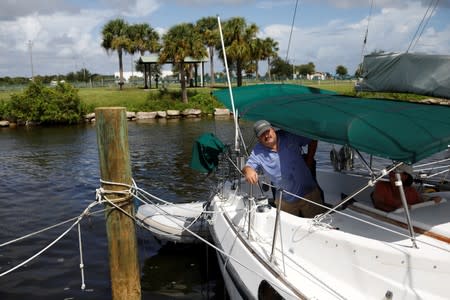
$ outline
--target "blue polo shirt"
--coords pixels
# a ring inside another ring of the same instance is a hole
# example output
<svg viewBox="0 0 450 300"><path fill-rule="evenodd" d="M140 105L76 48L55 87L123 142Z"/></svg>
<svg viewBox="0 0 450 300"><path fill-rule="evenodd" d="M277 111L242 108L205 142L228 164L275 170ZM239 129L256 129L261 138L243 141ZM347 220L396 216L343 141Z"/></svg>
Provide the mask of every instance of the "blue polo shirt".
<svg viewBox="0 0 450 300"><path fill-rule="evenodd" d="M284 190L296 195L303 196L315 190L316 184L307 165L302 156L301 147L309 144L311 140L305 137L295 135L285 131L277 131L278 153L272 150L259 143L253 149L246 164L256 170L263 170L275 186L279 187ZM293 202L299 199L287 194L283 194L283 199L288 202Z"/></svg>

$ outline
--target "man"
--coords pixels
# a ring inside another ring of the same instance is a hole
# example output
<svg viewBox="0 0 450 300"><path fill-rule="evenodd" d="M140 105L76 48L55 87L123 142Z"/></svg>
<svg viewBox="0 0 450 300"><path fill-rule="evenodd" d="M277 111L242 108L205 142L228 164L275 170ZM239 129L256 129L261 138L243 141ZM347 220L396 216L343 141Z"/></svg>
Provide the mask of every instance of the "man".
<svg viewBox="0 0 450 300"><path fill-rule="evenodd" d="M259 142L254 148L245 166L242 171L247 181L252 184L258 183L258 176L257 171L262 169L270 177L272 184L283 191L281 203L281 210L299 216L310 218L320 213L324 212L324 209L316 205L300 199L285 192L305 198L317 203L323 204L318 186L312 175L308 165L312 166L314 162L314 156L317 146L317 141L312 140L305 137L295 135L281 130L276 132L269 122L261 120L254 123L254 130ZM301 147L308 144L308 152L305 159L302 158ZM276 198L276 205L279 205L278 200L278 192Z"/></svg>
<svg viewBox="0 0 450 300"><path fill-rule="evenodd" d="M396 180L395 172L400 173L400 179L401 179L406 199L408 206L423 202L427 200L433 200L436 204L441 201L441 197L433 197L429 199L425 199L412 185L414 176L413 168L410 165L402 164L393 171L389 172L389 181L378 181L375 186L374 191L371 195L373 203L375 208L388 212L394 211L398 208L403 207L399 188L396 184Z"/></svg>

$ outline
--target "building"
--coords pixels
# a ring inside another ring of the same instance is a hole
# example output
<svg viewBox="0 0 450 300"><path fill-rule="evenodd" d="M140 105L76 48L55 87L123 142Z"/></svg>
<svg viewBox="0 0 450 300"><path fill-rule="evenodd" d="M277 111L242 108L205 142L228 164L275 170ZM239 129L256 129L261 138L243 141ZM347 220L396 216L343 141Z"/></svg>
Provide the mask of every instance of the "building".
<svg viewBox="0 0 450 300"><path fill-rule="evenodd" d="M142 72L136 71L132 72L124 71L123 74L123 80L124 78L125 82L128 82L131 77L136 77L143 78L144 76ZM120 78L120 72L115 72L114 74L114 78L117 80L121 79Z"/></svg>

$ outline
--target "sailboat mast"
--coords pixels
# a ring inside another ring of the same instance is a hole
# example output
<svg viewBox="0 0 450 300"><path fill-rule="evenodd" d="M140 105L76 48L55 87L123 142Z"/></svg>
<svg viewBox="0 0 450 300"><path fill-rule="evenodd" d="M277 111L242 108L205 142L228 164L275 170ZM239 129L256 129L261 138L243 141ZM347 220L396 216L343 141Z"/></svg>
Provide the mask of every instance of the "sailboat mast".
<svg viewBox="0 0 450 300"><path fill-rule="evenodd" d="M239 135L238 122L238 118L234 103L233 93L232 90L230 76L227 61L226 52L224 42L220 18L221 17L217 16L219 30L221 41L221 43L223 54L224 63L227 77L227 80L229 92L231 103L234 122L235 128L235 151L239 152Z"/></svg>

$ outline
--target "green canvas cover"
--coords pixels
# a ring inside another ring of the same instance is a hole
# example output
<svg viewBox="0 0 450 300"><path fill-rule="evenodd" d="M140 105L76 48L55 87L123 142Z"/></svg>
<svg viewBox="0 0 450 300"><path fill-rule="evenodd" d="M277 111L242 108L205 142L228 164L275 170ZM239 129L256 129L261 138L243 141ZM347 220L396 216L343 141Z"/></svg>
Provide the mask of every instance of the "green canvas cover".
<svg viewBox="0 0 450 300"><path fill-rule="evenodd" d="M362 74L363 80L358 86L359 90L366 91L401 92L418 94L450 99L450 55L435 55L415 53L384 53L380 54L371 54L364 57Z"/></svg>
<svg viewBox="0 0 450 300"><path fill-rule="evenodd" d="M450 107L399 101L376 99L367 99L338 95L333 92L296 85L284 84L267 84L233 88L233 96L236 110L241 118L252 121L263 119L268 120L272 125L300 135L319 140L343 145L347 144L352 147L364 152L398 161L413 163L446 149L450 143ZM230 98L228 88L213 93L222 103L231 108Z"/></svg>
<svg viewBox="0 0 450 300"><path fill-rule="evenodd" d="M225 149L224 145L214 134L210 133L205 133L200 136L194 143L192 150L192 154L191 158L190 167L200 172L206 173L210 173L217 167L218 163L218 157Z"/></svg>

